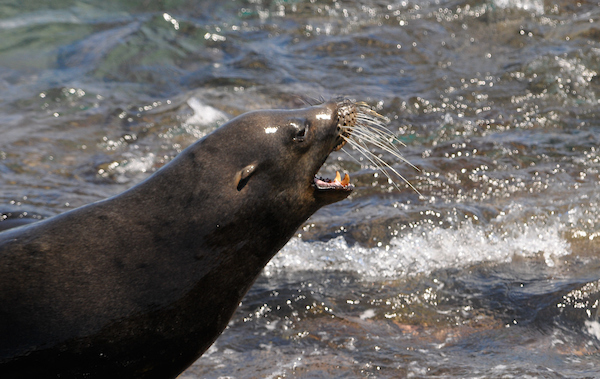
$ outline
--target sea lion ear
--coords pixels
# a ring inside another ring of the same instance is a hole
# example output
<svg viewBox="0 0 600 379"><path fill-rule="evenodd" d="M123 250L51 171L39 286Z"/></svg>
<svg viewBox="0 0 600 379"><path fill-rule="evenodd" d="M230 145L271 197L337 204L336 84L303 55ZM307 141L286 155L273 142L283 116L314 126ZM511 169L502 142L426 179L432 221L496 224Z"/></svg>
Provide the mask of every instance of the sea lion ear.
<svg viewBox="0 0 600 379"><path fill-rule="evenodd" d="M241 191L242 189L247 183L251 175L252 175L256 168L257 163L252 163L244 168L236 174L235 179L235 183L238 191Z"/></svg>

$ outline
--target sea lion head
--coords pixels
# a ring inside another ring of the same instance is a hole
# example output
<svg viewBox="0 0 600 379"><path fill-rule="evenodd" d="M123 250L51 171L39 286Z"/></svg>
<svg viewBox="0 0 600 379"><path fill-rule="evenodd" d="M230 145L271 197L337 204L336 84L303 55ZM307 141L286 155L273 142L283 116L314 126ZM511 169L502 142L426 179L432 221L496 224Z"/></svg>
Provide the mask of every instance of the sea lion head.
<svg viewBox="0 0 600 379"><path fill-rule="evenodd" d="M276 197L297 209L301 207L312 213L322 206L344 199L354 190L347 175L342 180L338 173L335 179L324 179L317 176L319 170L331 152L338 150L345 144L345 137L349 132L349 128L355 119L355 113L350 102L328 102L319 105L293 110L260 110L247 113L233 119L210 135L211 147L222 151L220 155L229 162L227 166L235 166L234 172L223 184L240 195L249 194L268 193L269 198ZM227 149L233 153L227 154Z"/></svg>

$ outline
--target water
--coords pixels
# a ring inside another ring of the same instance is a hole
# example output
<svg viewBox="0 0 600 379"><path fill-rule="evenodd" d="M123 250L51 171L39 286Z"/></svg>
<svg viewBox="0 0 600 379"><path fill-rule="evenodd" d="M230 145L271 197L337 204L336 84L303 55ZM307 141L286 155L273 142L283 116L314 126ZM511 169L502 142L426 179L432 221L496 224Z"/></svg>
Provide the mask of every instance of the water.
<svg viewBox="0 0 600 379"><path fill-rule="evenodd" d="M4 212L45 217L118 193L145 178L186 147L233 116L255 109L299 107L303 96L327 98L342 95L366 101L391 120L389 127L405 145L403 154L419 171L390 156L382 156L417 188L422 197L399 180L400 191L355 151L333 153L321 172L325 176L347 171L357 188L349 199L325 208L314 215L266 268L219 340L181 378L437 377L476 378L541 377L600 377L600 322L597 315L600 298L600 194L600 120L600 4L596 1L487 0L445 1L178 1L144 3L119 1L55 1L49 6L34 1L1 1L0 7L0 203Z"/></svg>

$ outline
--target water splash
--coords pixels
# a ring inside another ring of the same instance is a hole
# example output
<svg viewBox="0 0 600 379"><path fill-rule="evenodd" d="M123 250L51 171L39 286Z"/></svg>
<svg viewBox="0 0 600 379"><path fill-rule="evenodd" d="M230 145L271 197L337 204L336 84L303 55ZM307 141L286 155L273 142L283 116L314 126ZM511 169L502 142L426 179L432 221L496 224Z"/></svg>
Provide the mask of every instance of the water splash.
<svg viewBox="0 0 600 379"><path fill-rule="evenodd" d="M437 269L458 268L485 261L501 263L511 261L514 256L529 257L540 256L548 267L554 267L556 258L570 254L569 244L562 236L564 226L559 221L520 225L509 229L498 230L494 224L480 225L467 221L458 227L445 229L426 225L420 226L403 235L392 238L389 244L381 247L367 248L357 244L350 246L342 236L323 242L305 242L298 238L292 239L284 248L265 268L265 274L269 276L281 272L310 270L319 271L345 271L354 272L367 279L395 278L418 274L428 274Z"/></svg>

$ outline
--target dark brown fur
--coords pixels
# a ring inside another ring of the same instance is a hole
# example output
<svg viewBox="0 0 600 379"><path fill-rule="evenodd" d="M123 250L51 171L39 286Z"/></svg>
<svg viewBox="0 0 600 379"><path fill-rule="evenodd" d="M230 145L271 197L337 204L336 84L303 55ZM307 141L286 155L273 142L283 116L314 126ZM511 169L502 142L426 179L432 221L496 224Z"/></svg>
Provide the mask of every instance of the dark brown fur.
<svg viewBox="0 0 600 379"><path fill-rule="evenodd" d="M209 347L224 329L240 301L268 261L291 237L300 225L320 207L345 198L350 191L323 191L312 186L314 175L332 150L341 140L337 126L337 107L334 102L299 110L251 112L232 120L184 151L171 162L145 181L118 196L91 204L39 222L0 233L0 378L172 378L187 368Z"/></svg>

